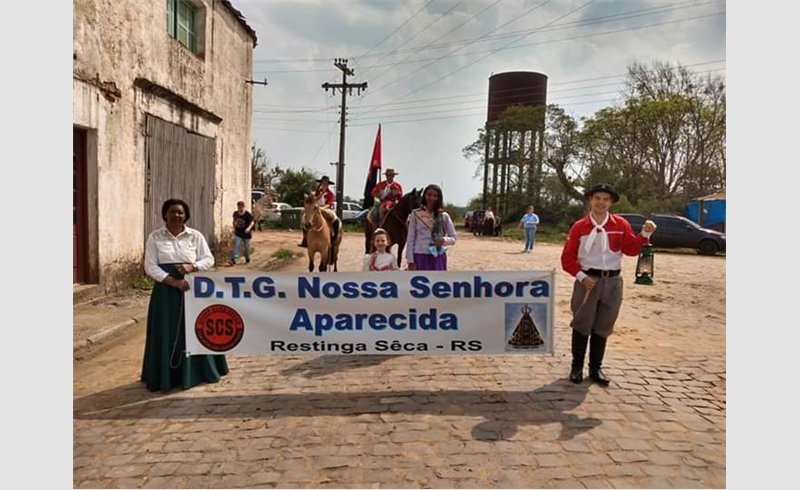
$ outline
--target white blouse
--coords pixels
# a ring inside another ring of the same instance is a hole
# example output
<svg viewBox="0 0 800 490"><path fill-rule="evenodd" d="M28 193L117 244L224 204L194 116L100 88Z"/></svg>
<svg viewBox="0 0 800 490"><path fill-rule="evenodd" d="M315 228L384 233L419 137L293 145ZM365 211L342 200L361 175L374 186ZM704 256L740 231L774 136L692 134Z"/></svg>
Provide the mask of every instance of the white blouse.
<svg viewBox="0 0 800 490"><path fill-rule="evenodd" d="M176 236L172 235L166 227L162 227L153 231L148 237L145 249L145 261L144 266L146 274L157 282L161 282L169 275L160 268L158 264L168 264L189 263L195 265L199 271L207 270L214 266L215 261L205 238L200 232L185 225L184 230Z"/></svg>
<svg viewBox="0 0 800 490"><path fill-rule="evenodd" d="M374 252L373 254L369 254L364 257L364 262L362 271L380 271L399 270L395 257L389 252L382 253ZM374 257L374 269L373 266L373 255Z"/></svg>

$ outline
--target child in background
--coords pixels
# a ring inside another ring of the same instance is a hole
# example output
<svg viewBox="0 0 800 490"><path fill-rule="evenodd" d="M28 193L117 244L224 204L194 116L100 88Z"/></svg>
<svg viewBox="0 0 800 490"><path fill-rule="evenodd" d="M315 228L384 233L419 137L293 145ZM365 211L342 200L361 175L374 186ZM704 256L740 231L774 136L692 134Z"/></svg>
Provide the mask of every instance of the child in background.
<svg viewBox="0 0 800 490"><path fill-rule="evenodd" d="M373 252L365 256L364 260L363 271L386 271L399 270L396 260L392 253L388 251L390 244L388 233L383 228L377 228L373 234Z"/></svg>

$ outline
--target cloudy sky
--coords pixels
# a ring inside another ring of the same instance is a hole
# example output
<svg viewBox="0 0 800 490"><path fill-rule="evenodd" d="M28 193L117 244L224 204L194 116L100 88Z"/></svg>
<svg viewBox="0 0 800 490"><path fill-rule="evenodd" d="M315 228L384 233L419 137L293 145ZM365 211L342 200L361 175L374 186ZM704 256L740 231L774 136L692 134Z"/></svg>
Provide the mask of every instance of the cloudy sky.
<svg viewBox="0 0 800 490"><path fill-rule="evenodd" d="M321 89L323 82L341 82L341 73L333 64L333 58L347 58L356 75L349 80L370 85L361 96L348 97L345 194L357 199L363 195L365 178L379 122L383 127L383 166L397 169L399 181L408 189L434 182L443 186L446 201L462 206L482 189L481 180L472 178L477 164L463 158L462 148L474 141L486 118L488 79L492 74L510 71L535 71L548 75L548 102L557 103L577 117L589 116L618 99L626 67L635 62L670 61L692 66L697 71L725 74L725 1L529 0L297 1L233 0L258 34L259 43L254 52L254 78L268 78L269 86L254 86L253 138L273 162L292 168L304 167L335 177L335 168L329 164L338 160L338 106L341 98Z"/></svg>

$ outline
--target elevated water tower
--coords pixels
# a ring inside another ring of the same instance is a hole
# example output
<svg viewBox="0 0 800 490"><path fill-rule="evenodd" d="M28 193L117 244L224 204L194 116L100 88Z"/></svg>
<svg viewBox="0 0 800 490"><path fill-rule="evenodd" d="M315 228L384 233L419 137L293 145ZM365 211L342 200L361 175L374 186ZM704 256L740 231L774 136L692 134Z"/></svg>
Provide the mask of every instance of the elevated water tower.
<svg viewBox="0 0 800 490"><path fill-rule="evenodd" d="M544 109L540 117L522 124L509 127L498 127L497 123L504 111L512 106L545 107L547 102L547 76L538 72L517 71L491 75L489 79L489 90L486 127L486 141L483 186L483 207L490 205L502 215L507 215L510 191L522 196L531 204L538 198L541 186L544 140Z"/></svg>

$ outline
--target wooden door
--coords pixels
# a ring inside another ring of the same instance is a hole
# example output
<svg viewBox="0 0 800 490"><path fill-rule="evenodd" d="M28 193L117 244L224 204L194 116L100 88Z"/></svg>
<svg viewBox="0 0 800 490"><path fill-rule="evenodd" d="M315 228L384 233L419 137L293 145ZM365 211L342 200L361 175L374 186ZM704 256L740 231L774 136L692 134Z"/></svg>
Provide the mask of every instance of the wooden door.
<svg viewBox="0 0 800 490"><path fill-rule="evenodd" d="M87 167L86 156L86 131L73 128L73 283L86 282L88 268L87 259L87 203L86 180Z"/></svg>

